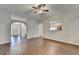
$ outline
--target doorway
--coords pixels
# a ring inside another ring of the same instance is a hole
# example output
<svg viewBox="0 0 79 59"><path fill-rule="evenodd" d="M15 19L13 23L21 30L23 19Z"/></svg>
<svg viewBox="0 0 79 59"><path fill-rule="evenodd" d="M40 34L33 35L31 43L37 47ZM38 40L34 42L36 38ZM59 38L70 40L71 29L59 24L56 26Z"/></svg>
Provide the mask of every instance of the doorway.
<svg viewBox="0 0 79 59"><path fill-rule="evenodd" d="M11 24L11 46L10 46L10 54L18 54L21 53L22 50L23 50L26 44L26 37L27 35L26 34L28 33L26 32L26 24L22 22L14 22ZM18 51L16 52L16 51ZM25 44L25 45L24 45ZM18 52L18 53L17 53Z"/></svg>
<svg viewBox="0 0 79 59"><path fill-rule="evenodd" d="M13 22L11 25L11 38L22 38L20 39L25 38L26 38L27 35L25 34L27 34L26 29L26 24L22 22Z"/></svg>

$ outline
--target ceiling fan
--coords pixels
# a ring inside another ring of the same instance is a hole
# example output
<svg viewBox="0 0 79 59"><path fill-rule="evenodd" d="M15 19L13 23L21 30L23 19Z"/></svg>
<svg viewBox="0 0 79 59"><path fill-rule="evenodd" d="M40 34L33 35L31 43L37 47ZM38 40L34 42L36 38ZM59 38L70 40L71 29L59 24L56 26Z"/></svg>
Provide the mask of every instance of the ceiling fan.
<svg viewBox="0 0 79 59"><path fill-rule="evenodd" d="M50 12L49 11L46 7L46 4L38 4L40 5L33 6L31 7L35 9L34 13L38 13L42 14L46 12Z"/></svg>

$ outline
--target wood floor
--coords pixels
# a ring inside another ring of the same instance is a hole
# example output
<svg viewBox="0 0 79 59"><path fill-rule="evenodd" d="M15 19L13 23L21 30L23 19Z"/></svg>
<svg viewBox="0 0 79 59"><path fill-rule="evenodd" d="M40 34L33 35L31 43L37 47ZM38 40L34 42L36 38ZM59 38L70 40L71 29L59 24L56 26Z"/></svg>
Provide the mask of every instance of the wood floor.
<svg viewBox="0 0 79 59"><path fill-rule="evenodd" d="M27 40L23 39L15 39L10 43L12 44L8 44L0 45L0 54L3 55L79 55L79 46L72 45L68 44L65 44L57 42L50 40L48 40L40 38L35 38L37 39L31 39Z"/></svg>

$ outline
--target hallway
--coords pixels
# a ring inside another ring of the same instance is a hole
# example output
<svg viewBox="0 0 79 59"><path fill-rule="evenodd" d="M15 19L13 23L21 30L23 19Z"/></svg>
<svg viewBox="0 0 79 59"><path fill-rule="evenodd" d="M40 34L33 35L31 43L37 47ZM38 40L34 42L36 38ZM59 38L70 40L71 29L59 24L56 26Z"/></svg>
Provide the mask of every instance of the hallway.
<svg viewBox="0 0 79 59"><path fill-rule="evenodd" d="M57 42L50 40L39 38L36 38L32 39L24 40L26 39L21 40L23 39L18 39L14 41L11 43L11 47L10 48L10 44L8 44L0 45L0 54L7 55L5 54L9 55L7 54L12 55L79 55L79 46L69 45L71 44L65 44Z"/></svg>

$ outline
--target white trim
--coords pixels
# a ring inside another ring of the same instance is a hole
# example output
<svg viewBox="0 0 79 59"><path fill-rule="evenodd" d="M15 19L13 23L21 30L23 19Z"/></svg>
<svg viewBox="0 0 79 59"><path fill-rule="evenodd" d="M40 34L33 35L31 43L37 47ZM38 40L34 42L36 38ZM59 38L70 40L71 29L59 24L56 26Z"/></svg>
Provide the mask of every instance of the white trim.
<svg viewBox="0 0 79 59"><path fill-rule="evenodd" d="M55 39L51 39L46 37L42 37L45 38L56 41L62 42L75 45L79 46L79 44L77 43L65 41Z"/></svg>
<svg viewBox="0 0 79 59"><path fill-rule="evenodd" d="M6 44L11 42L9 41L5 42L0 42L0 44Z"/></svg>

